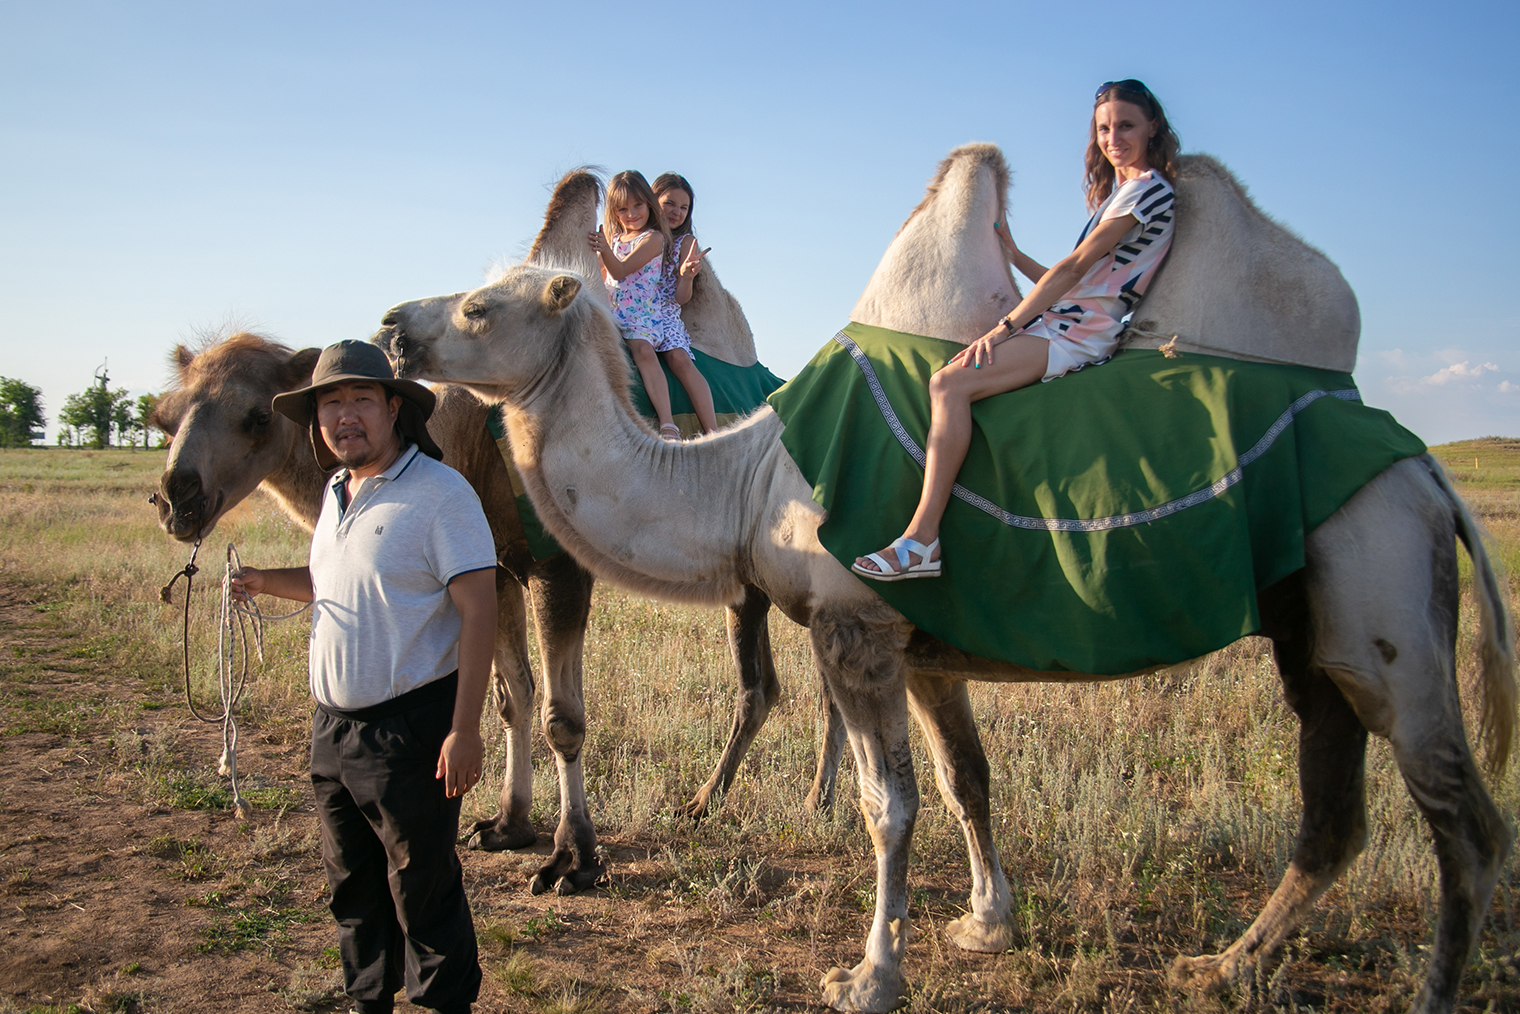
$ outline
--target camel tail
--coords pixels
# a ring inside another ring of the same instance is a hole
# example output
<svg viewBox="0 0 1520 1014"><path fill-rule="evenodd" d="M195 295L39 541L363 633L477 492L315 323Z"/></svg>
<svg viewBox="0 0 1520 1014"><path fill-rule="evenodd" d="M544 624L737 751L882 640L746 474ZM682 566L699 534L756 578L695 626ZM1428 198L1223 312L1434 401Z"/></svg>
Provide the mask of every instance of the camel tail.
<svg viewBox="0 0 1520 1014"><path fill-rule="evenodd" d="M1516 730L1517 688L1515 678L1514 630L1506 605L1506 579L1496 563L1490 561L1484 542L1485 531L1470 513L1440 464L1427 455L1435 479L1451 503L1458 537L1466 548L1473 566L1474 592L1479 605L1483 698L1480 737L1484 744L1488 769L1494 777L1503 773L1511 756Z"/></svg>

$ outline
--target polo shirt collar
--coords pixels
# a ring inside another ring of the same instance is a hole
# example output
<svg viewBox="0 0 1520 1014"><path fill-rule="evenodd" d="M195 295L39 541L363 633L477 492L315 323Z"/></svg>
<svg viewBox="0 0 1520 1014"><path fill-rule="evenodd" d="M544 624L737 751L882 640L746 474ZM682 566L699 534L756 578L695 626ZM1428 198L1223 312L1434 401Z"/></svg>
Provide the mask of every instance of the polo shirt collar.
<svg viewBox="0 0 1520 1014"><path fill-rule="evenodd" d="M394 481L407 469L419 452L418 444L412 443L400 454L392 465L376 477L388 481ZM349 469L341 468L334 475L329 486L341 505L343 501L343 490L351 474Z"/></svg>

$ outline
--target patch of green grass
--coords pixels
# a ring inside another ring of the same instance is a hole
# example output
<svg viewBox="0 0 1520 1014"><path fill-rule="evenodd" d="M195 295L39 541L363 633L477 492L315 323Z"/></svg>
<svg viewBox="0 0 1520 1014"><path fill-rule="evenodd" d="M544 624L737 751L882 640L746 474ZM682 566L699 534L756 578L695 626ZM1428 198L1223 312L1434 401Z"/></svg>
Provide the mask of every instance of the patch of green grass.
<svg viewBox="0 0 1520 1014"><path fill-rule="evenodd" d="M201 939L196 948L201 953L219 952L232 953L256 946L270 947L285 940L285 929L292 925L309 921L313 916L293 907L233 911L224 917L217 917L211 925L201 930Z"/></svg>
<svg viewBox="0 0 1520 1014"><path fill-rule="evenodd" d="M1431 447L1429 452L1440 461L1452 477L1463 489L1487 492L1520 492L1520 438L1487 437L1473 440L1460 441Z"/></svg>
<svg viewBox="0 0 1520 1014"><path fill-rule="evenodd" d="M491 966L491 976L512 993L525 997L534 997L538 987L537 972L530 958L521 952L514 952L505 961Z"/></svg>
<svg viewBox="0 0 1520 1014"><path fill-rule="evenodd" d="M157 780L160 793L168 805L176 809L197 810L226 810L232 806L232 796L229 788L222 784L212 782L204 775L182 774L159 776Z"/></svg>

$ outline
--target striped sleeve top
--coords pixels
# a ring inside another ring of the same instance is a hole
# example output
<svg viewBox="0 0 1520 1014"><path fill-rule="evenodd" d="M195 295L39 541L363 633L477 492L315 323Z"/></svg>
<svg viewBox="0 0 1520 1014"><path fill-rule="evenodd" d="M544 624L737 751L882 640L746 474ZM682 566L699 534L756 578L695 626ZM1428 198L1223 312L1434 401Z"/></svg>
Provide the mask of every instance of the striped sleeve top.
<svg viewBox="0 0 1520 1014"><path fill-rule="evenodd" d="M1137 305L1170 246L1173 234L1174 189L1166 179L1152 169L1118 187L1093 214L1077 241L1077 245L1102 222L1128 216L1134 218L1134 224L1111 253L1099 260L1067 297L1067 301L1087 304L1117 322Z"/></svg>

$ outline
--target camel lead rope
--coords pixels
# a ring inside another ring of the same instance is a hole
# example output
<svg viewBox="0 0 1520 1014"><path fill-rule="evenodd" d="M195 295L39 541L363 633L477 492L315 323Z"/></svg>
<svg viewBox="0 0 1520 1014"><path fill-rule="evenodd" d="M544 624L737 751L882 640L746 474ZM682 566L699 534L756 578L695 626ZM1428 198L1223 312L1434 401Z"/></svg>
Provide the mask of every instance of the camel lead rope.
<svg viewBox="0 0 1520 1014"><path fill-rule="evenodd" d="M235 602L231 595L232 580L241 570L241 562L234 544L228 543L223 579L218 630L217 661L218 687L222 708L221 715L204 715L194 703L191 684L189 616L193 579L198 570L195 561L202 541L196 540L189 563L159 592L163 602L172 602L171 589L181 576L186 578L183 636L184 689L187 706L194 717L204 723L222 725L223 746L217 774L229 778L235 816L242 820L251 816L252 805L242 796L238 785L236 757L238 734L235 711L246 689L250 670L249 645L250 639L261 665L264 661L263 642L263 622L295 618L310 607L309 603L288 614L265 616L255 602Z"/></svg>

